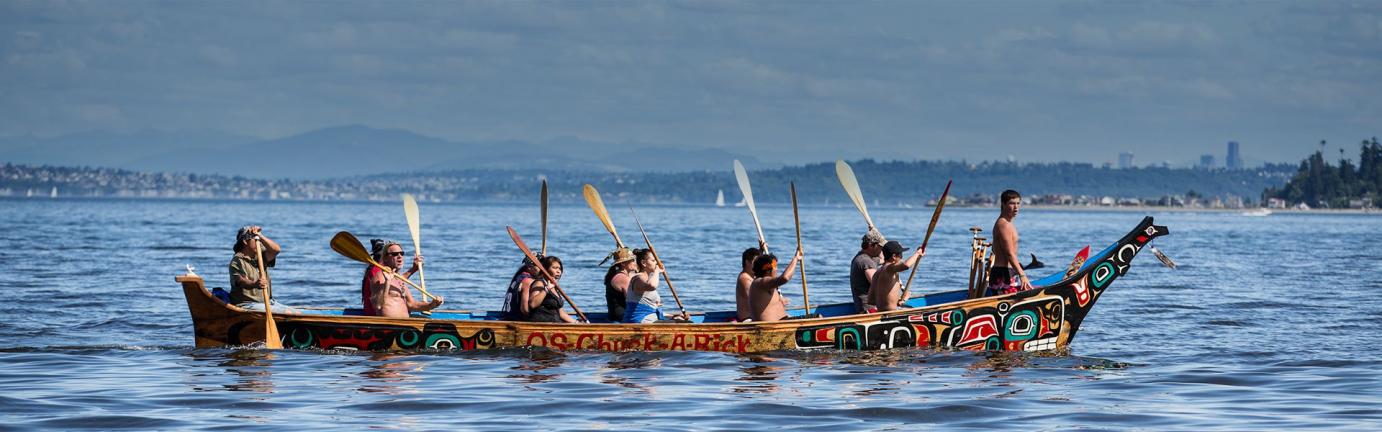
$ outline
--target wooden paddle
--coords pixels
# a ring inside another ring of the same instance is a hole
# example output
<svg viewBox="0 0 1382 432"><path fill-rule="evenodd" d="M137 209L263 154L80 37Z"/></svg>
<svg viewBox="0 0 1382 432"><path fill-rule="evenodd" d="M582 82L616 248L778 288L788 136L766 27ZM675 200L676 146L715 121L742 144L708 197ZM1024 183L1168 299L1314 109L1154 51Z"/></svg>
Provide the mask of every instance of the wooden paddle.
<svg viewBox="0 0 1382 432"><path fill-rule="evenodd" d="M272 297L271 292L271 285L266 285L264 293L265 323L265 349L281 349L283 348L276 324L272 314L270 305ZM259 276L261 280L267 279L268 275L266 273L262 251L264 244L256 238L256 254L259 271Z"/></svg>
<svg viewBox="0 0 1382 432"><path fill-rule="evenodd" d="M540 253L545 256L547 251L547 230L548 226L547 222L548 218L548 185L546 179L543 179L541 184L540 201L541 225L541 249Z"/></svg>
<svg viewBox="0 0 1382 432"><path fill-rule="evenodd" d="M413 195L406 193L402 195L404 203L405 216L407 220L415 249L415 255L421 255L420 246L420 223L418 207ZM427 292L425 288L425 276L423 272L422 264L419 263L418 270L420 289L423 293Z"/></svg>
<svg viewBox="0 0 1382 432"><path fill-rule="evenodd" d="M933 233L946 202L953 180L949 180L943 193L935 208L922 245L921 250L925 250ZM919 261L912 269L902 291L902 295L905 296L920 264Z"/></svg>
<svg viewBox="0 0 1382 432"><path fill-rule="evenodd" d="M398 274L391 269L376 262L365 249L362 243L352 234L345 231L340 231L331 239L331 248L335 251L344 256L358 262L371 265L401 279L407 284L417 289L430 300L436 297L423 288Z"/></svg>
<svg viewBox="0 0 1382 432"><path fill-rule="evenodd" d="M629 204L630 211L633 216L648 247L650 252L662 270L662 275L668 286L683 316L689 319L689 316L680 300L667 272L665 266L657 253L639 219L634 211L633 207Z"/></svg>
<svg viewBox="0 0 1382 432"><path fill-rule="evenodd" d="M514 242L524 254L527 259L535 264L534 267L550 282L557 293L566 300L566 301L578 315L583 322L590 322L587 318L572 300L560 287L556 278L552 276L542 263L533 254L514 229L511 226L506 228L511 238Z"/></svg>
<svg viewBox="0 0 1382 432"><path fill-rule="evenodd" d="M801 227L798 209L798 202L794 182L789 183L791 196L798 249L799 253L803 251L801 232ZM803 292L804 315L811 315L811 310L809 300L809 295L807 287L806 274L804 267L805 256L798 264L800 266Z"/></svg>
<svg viewBox="0 0 1382 432"><path fill-rule="evenodd" d="M837 175L845 191L858 210L866 220L867 225L870 230L876 230L876 227L869 214L859 184L851 167L844 160L837 160L836 165L836 169Z"/></svg>
<svg viewBox="0 0 1382 432"><path fill-rule="evenodd" d="M769 253L761 225L758 217L750 183L745 169L740 161L736 159L733 162L734 171L738 185L740 189L747 207L751 214L758 236L759 241L763 246L763 254Z"/></svg>
<svg viewBox="0 0 1382 432"><path fill-rule="evenodd" d="M607 230L615 239L617 248L621 249L625 247L617 233L606 208L597 189L592 184L585 184L583 187L583 194L589 206Z"/></svg>

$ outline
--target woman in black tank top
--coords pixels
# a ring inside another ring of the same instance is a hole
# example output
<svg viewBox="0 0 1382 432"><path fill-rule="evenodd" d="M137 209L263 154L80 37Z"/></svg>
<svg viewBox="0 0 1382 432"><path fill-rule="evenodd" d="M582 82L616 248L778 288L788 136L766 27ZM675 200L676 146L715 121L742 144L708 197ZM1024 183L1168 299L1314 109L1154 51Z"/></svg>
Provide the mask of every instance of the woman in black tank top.
<svg viewBox="0 0 1382 432"><path fill-rule="evenodd" d="M539 278L530 283L528 303L530 312L528 316L528 322L574 323L579 322L563 310L564 304L554 286L543 278ZM563 273L563 264L557 256L548 256L540 259L542 264L554 278L560 279Z"/></svg>

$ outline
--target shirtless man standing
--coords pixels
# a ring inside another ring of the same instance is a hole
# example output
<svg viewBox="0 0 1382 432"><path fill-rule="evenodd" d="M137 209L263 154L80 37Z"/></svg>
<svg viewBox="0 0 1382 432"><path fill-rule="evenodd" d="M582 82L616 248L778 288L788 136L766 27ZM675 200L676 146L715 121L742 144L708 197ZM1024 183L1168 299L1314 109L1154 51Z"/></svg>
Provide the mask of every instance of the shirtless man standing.
<svg viewBox="0 0 1382 432"><path fill-rule="evenodd" d="M990 272L986 296L991 296L1009 294L1032 289L1033 288L1018 259L1018 248L1019 236L1013 222L1019 211L1021 200L1020 194L1014 190L1005 190L1000 196L1000 215L996 220L992 231L994 236L992 250L994 258L993 267ZM1012 274L1015 270L1017 277L1017 284L1013 281Z"/></svg>
<svg viewBox="0 0 1382 432"><path fill-rule="evenodd" d="M750 299L750 286L754 279L753 265L755 261L762 252L762 248L747 248L742 255L742 271L738 274L736 284L736 298L737 314L736 319L740 322L750 321L752 318L752 311Z"/></svg>
<svg viewBox="0 0 1382 432"><path fill-rule="evenodd" d="M895 310L909 299L910 291L903 297L899 298L902 287L898 275L916 265L919 259L925 255L925 250L918 247L917 252L905 260L900 257L904 251L903 247L898 241L889 241L882 247L884 261L873 274L869 292L871 303L881 312Z"/></svg>
<svg viewBox="0 0 1382 432"><path fill-rule="evenodd" d="M370 274L371 301L378 316L397 318L407 318L411 312L418 312L432 310L441 305L444 300L440 297L434 297L431 302L415 301L410 291L403 281L403 276L395 276L383 271ZM395 242L387 242L384 247L380 264L389 267L394 273L398 273L404 263L404 252L401 245ZM422 261L421 256L414 256L412 269L402 275L410 275L417 271Z"/></svg>
<svg viewBox="0 0 1382 432"><path fill-rule="evenodd" d="M784 300L780 293L779 288L790 281L797 265L803 254L798 250L782 273L776 275L777 259L773 254L764 254L755 259L754 266L755 277L750 286L750 300L752 311L752 320L757 321L778 321L787 317Z"/></svg>

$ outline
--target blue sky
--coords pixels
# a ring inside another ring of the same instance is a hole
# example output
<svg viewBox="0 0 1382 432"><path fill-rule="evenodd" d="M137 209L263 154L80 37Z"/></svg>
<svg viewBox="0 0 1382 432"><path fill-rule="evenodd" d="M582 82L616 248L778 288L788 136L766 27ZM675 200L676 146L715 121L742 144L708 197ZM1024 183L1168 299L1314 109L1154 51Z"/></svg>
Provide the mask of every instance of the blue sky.
<svg viewBox="0 0 1382 432"><path fill-rule="evenodd" d="M54 135L86 131L210 129L273 138L344 123L403 129L456 141L511 139L538 141L567 136L591 140L723 148L789 164L857 158L1115 161L1119 152L1134 152L1137 162L1189 163L1210 152L1222 163L1225 141L1238 140L1248 161L1299 161L1324 138L1356 155L1356 143L1382 128L1382 2L1204 2L577 2L114 2L5 1L0 10L0 135Z"/></svg>

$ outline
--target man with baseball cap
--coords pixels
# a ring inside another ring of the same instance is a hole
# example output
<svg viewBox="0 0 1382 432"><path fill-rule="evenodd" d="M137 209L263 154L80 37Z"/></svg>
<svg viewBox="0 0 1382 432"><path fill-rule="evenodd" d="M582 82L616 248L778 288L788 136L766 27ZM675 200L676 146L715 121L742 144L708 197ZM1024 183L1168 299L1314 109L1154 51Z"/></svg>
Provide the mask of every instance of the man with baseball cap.
<svg viewBox="0 0 1382 432"><path fill-rule="evenodd" d="M871 229L862 237L860 250L853 258L850 268L850 285L856 313L865 313L872 304L869 299L869 290L874 273L879 265L882 252L882 245L887 242L883 235L877 229Z"/></svg>

